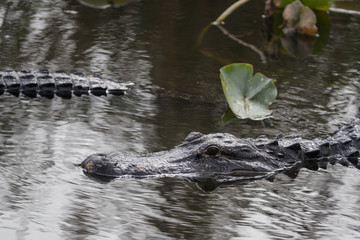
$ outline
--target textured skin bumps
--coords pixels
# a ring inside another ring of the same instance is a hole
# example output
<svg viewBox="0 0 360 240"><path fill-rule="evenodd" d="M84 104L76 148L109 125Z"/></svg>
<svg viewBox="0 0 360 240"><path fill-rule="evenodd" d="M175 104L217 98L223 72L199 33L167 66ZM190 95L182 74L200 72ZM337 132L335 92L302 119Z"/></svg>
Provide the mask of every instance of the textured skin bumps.
<svg viewBox="0 0 360 240"><path fill-rule="evenodd" d="M43 97L51 98L55 95L65 98L71 98L72 94L78 96L90 93L97 96L109 94L118 95L123 95L131 83L121 83L109 78L104 78L99 75L94 75L86 76L82 73L78 72L71 74L67 74L64 70L60 70L50 73L46 68L38 71L24 70L19 71L9 70L0 71L0 94L7 92L15 96L19 96L21 94L28 97L35 97L39 95Z"/></svg>
<svg viewBox="0 0 360 240"><path fill-rule="evenodd" d="M314 138L310 140L303 139L299 136L287 137L280 135L273 139L269 139L265 136L261 136L255 139L242 139L226 133L218 133L205 135L200 133L191 132L182 143L169 151L137 155L121 153L117 154L93 154L86 158L81 164L85 172L95 177L145 178L160 177L178 177L201 183L211 183L211 187L235 182L242 183L259 179L267 179L272 180L276 174L283 173L291 177L295 178L301 168L307 168L313 170L320 168L326 168L328 164L340 164L344 166L353 166L360 169L359 157L360 153L360 120L356 119L349 125L341 128L332 135L322 138Z"/></svg>

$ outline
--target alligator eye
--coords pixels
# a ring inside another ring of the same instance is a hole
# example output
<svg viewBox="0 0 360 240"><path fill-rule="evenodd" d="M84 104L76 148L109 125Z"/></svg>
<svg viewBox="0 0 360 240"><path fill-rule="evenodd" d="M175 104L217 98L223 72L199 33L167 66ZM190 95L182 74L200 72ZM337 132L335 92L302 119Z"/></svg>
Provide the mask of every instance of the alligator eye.
<svg viewBox="0 0 360 240"><path fill-rule="evenodd" d="M217 146L211 145L213 146L209 146L205 149L204 154L211 156L215 156L219 154L220 152L220 148Z"/></svg>

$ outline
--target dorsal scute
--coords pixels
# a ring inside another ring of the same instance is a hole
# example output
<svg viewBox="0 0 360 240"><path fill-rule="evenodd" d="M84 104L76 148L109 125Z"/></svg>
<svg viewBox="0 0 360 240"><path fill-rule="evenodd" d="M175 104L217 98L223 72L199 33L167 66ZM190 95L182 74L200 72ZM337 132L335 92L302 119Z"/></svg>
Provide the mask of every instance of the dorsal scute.
<svg viewBox="0 0 360 240"><path fill-rule="evenodd" d="M190 132L184 140L184 142L187 141L191 141L193 140L201 137L205 135L199 132Z"/></svg>
<svg viewBox="0 0 360 240"><path fill-rule="evenodd" d="M296 151L301 151L302 149L301 144L299 142L295 142L288 145L286 145L283 147L289 150Z"/></svg>
<svg viewBox="0 0 360 240"><path fill-rule="evenodd" d="M320 149L310 149L312 150L308 150L304 151L304 158L307 159L317 159L321 157L321 153Z"/></svg>

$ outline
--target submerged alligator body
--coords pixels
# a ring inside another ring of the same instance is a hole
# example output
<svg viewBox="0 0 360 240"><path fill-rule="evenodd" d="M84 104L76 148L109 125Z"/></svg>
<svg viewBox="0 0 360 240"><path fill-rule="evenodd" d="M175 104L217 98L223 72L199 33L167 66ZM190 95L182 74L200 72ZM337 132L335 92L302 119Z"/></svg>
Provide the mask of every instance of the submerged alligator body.
<svg viewBox="0 0 360 240"><path fill-rule="evenodd" d="M63 98L71 98L72 94L79 96L91 93L97 96L109 94L118 95L123 95L130 84L124 83L120 83L108 78L102 78L101 76L97 75L86 76L79 72L68 74L62 70L55 71L54 73L50 73L46 68L38 71L22 70L21 71L7 70L0 72L0 95L6 92L19 97L20 93L29 97L36 97L38 94L43 97L53 98L55 94Z"/></svg>
<svg viewBox="0 0 360 240"><path fill-rule="evenodd" d="M212 190L218 186L236 184L242 184L259 179L273 180L276 174L282 173L295 178L301 168L307 168L312 170L325 169L329 163L333 165L337 163L346 166L353 166L360 169L359 155L360 147L360 120L356 119L349 125L341 128L331 136L306 140L299 137L284 137L280 135L273 139L262 136L255 139L241 139L226 133L219 133L206 135L199 133L190 133L182 143L171 150L149 154L141 155L122 154L118 153L112 154L93 154L86 158L80 165L83 169L85 174L94 179L104 181L119 177L128 178L178 177L197 182L204 190Z"/></svg>

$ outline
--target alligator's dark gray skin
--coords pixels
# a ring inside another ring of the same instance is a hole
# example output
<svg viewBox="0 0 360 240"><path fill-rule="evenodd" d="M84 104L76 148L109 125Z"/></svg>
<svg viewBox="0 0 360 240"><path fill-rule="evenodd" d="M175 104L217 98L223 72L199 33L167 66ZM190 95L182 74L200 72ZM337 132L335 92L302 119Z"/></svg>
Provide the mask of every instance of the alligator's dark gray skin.
<svg viewBox="0 0 360 240"><path fill-rule="evenodd" d="M360 144L360 120L356 119L349 125L340 129L331 136L306 140L299 137L284 137L280 135L274 139L269 139L265 136L261 136L255 139L241 139L226 133L218 133L206 135L199 133L191 132L182 143L171 150L143 155L121 154L93 154L86 158L80 165L86 174L96 179L106 179L120 177L125 178L178 177L201 183L203 188L210 190L217 186L232 183L244 183L258 179L264 179L272 180L276 174L283 173L295 179L300 169L304 167L313 170L327 167L328 163L332 164L339 163L345 166L354 166L360 170L359 156Z"/></svg>
<svg viewBox="0 0 360 240"><path fill-rule="evenodd" d="M65 98L70 98L73 94L77 96L90 93L97 96L104 95L108 93L116 95L123 95L127 89L128 84L124 83L120 84L113 80L108 78L102 78L101 76L97 75L86 76L80 72L69 74L62 70L55 71L54 73L50 73L46 68L38 71L22 70L17 72L12 70L0 71L0 95L6 92L19 97L20 93L29 97L36 97L38 93L42 97L52 98L55 95Z"/></svg>

